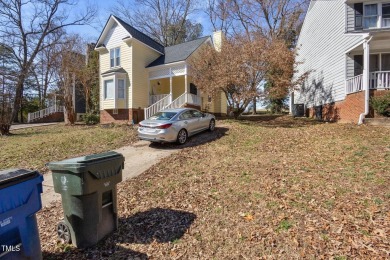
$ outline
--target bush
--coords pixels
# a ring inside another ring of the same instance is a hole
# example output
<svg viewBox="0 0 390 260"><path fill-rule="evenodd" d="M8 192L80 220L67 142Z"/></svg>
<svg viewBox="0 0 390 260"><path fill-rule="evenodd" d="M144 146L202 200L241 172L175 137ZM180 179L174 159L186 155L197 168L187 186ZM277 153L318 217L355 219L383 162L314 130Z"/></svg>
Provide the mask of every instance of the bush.
<svg viewBox="0 0 390 260"><path fill-rule="evenodd" d="M389 94L382 96L376 97L372 97L370 101L370 103L373 108L375 112L381 115L389 117L390 115L390 92Z"/></svg>
<svg viewBox="0 0 390 260"><path fill-rule="evenodd" d="M85 123L88 125L92 125L97 124L100 122L100 118L99 115L95 114L85 114L83 118Z"/></svg>

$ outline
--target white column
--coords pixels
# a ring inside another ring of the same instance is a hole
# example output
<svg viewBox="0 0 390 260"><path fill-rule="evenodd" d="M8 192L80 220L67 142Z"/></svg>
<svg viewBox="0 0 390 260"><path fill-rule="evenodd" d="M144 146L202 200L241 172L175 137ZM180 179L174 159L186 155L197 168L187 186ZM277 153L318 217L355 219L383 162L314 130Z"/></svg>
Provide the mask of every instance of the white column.
<svg viewBox="0 0 390 260"><path fill-rule="evenodd" d="M188 97L187 93L189 93L188 88L188 83L187 74L183 75L185 76L185 94L186 92L185 99L185 103L188 103Z"/></svg>
<svg viewBox="0 0 390 260"><path fill-rule="evenodd" d="M365 98L366 102L365 103L365 110L368 114L369 108L369 101L368 103L369 98L370 80L370 74L369 70L370 64L370 46L368 41L366 41L363 43L364 55L364 59L363 78L363 88L365 91Z"/></svg>
<svg viewBox="0 0 390 260"><path fill-rule="evenodd" d="M173 100L172 85L172 70L170 67L170 102L171 104Z"/></svg>
<svg viewBox="0 0 390 260"><path fill-rule="evenodd" d="M148 104L149 106L152 105L151 98L151 86L150 79L148 79Z"/></svg>
<svg viewBox="0 0 390 260"><path fill-rule="evenodd" d="M292 116L293 112L294 100L294 93L293 89L290 93L290 107L289 112Z"/></svg>

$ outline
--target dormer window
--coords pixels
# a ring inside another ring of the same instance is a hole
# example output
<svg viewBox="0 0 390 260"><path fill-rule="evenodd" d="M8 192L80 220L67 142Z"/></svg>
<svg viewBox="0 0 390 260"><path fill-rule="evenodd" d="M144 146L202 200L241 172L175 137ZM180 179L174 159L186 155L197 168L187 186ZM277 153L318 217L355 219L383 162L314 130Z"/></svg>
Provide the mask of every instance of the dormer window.
<svg viewBox="0 0 390 260"><path fill-rule="evenodd" d="M119 67L120 65L120 48L118 47L116 48L110 49L110 66L111 68L115 67Z"/></svg>

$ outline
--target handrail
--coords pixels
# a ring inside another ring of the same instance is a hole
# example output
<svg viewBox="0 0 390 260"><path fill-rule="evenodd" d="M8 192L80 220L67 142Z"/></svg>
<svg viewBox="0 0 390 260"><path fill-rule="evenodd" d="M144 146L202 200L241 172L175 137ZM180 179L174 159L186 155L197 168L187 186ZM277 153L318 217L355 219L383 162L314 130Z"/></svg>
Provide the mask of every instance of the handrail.
<svg viewBox="0 0 390 260"><path fill-rule="evenodd" d="M55 105L32 113L28 113L28 123L29 123L37 119L40 119L57 112L64 112L64 108L63 106Z"/></svg>
<svg viewBox="0 0 390 260"><path fill-rule="evenodd" d="M168 94L167 96L161 99L152 105L147 108L145 108L144 113L145 119L149 118L150 117L157 112L164 108L169 102L171 95L172 94Z"/></svg>

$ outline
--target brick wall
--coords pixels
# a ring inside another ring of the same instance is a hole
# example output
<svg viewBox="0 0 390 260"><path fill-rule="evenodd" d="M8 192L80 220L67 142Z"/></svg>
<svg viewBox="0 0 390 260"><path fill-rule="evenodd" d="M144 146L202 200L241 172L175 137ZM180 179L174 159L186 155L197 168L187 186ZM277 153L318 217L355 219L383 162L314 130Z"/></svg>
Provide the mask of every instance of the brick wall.
<svg viewBox="0 0 390 260"><path fill-rule="evenodd" d="M324 121L330 121L344 123L358 123L359 118L360 114L364 112L364 100L365 92L361 90L361 92L350 94L346 96L345 100L338 102L323 105L322 112L322 116ZM370 97L377 96L382 96L390 92L390 90L370 90ZM307 116L311 117L315 117L315 113L314 108L309 108L307 112ZM368 118L373 117L379 117L374 112L372 108L370 108L370 112L367 116Z"/></svg>
<svg viewBox="0 0 390 260"><path fill-rule="evenodd" d="M42 118L34 120L30 123L41 123L58 122L63 122L64 120L64 113L62 112L56 112Z"/></svg>
<svg viewBox="0 0 390 260"><path fill-rule="evenodd" d="M123 124L132 123L132 120L134 120L135 125L144 119L144 110L142 109L138 109L132 108L134 109L118 109L118 113L116 114L113 113L114 109L100 110L100 122L101 124L114 123Z"/></svg>

